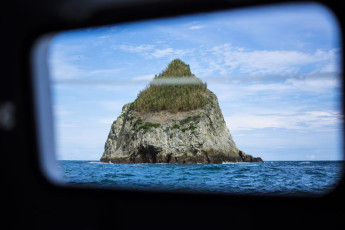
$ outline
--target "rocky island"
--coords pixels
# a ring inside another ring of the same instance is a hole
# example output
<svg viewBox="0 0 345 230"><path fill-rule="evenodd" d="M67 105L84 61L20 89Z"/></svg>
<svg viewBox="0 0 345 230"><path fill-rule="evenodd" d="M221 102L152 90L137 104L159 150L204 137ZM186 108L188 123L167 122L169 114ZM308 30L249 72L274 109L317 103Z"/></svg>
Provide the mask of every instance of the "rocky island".
<svg viewBox="0 0 345 230"><path fill-rule="evenodd" d="M207 89L207 85L190 72L190 66L175 58L161 74L155 76L148 87L139 93L136 100L123 106L121 114L113 123L106 141L104 152L100 160L104 162L119 163L212 163L235 162L263 162L260 157L254 157L238 149L225 123L216 95Z"/></svg>

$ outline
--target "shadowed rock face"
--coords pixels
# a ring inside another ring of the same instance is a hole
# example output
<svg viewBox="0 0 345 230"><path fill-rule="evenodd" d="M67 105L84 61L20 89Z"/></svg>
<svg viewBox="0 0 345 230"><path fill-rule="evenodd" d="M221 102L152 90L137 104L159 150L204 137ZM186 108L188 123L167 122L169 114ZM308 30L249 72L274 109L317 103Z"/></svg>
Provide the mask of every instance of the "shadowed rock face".
<svg viewBox="0 0 345 230"><path fill-rule="evenodd" d="M112 124L111 129L105 144L105 150L101 158L101 162L124 163L212 163L235 162L262 162L262 158L256 158L241 151L237 147L226 125L221 111L219 107L217 97L211 91L207 90L208 96L208 103L204 108L185 112L172 113L165 111L150 113L139 113L133 109L132 102L123 106L122 112L118 118Z"/></svg>

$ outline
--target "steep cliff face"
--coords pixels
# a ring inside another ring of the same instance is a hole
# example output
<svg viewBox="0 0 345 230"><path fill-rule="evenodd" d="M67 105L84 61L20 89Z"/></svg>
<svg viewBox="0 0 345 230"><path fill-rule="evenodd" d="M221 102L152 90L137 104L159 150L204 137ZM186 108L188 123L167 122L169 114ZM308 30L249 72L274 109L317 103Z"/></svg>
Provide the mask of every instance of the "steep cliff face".
<svg viewBox="0 0 345 230"><path fill-rule="evenodd" d="M214 94L206 88L202 95L207 99L206 103L199 108L190 110L174 112L164 110L149 112L135 110L135 103L130 103L123 106L121 114L113 123L109 134L105 144L105 149L101 159L102 162L122 163L212 163L235 162L262 162L261 158L256 158L246 154L238 149L226 125L215 94Z"/></svg>

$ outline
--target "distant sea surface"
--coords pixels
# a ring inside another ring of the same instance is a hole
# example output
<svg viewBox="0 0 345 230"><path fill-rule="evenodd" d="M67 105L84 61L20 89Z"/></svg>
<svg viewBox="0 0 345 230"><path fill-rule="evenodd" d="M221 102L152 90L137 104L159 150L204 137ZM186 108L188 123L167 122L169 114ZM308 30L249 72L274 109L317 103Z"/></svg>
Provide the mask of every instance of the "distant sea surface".
<svg viewBox="0 0 345 230"><path fill-rule="evenodd" d="M151 190L187 192L198 192L203 193L207 192L216 193L254 194L299 195L320 195L329 192L334 188L341 178L344 162L342 161L267 161L263 163L235 163L213 164L114 164L104 163L97 161L67 161L63 160L58 162L62 169L63 175L67 184L74 185L91 187L107 187L124 189L143 190Z"/></svg>

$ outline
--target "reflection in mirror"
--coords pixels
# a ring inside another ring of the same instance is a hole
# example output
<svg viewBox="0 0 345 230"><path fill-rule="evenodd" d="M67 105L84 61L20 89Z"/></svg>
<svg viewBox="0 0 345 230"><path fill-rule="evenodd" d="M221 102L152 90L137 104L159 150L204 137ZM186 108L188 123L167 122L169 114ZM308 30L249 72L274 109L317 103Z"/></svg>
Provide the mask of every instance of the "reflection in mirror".
<svg viewBox="0 0 345 230"><path fill-rule="evenodd" d="M343 156L342 147L341 70L340 61L341 57L340 32L335 18L329 10L318 4L289 4L203 14L86 29L59 33L49 43L48 58L52 92L57 155L66 183L77 185L156 190L257 194L299 195L308 194L320 195L332 190L341 177Z"/></svg>

